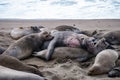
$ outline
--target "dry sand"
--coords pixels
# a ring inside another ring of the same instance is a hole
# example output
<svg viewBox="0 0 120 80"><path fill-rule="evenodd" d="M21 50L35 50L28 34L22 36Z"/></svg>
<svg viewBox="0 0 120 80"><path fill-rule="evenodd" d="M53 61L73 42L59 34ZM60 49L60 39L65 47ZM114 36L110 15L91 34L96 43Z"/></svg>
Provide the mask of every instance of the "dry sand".
<svg viewBox="0 0 120 80"><path fill-rule="evenodd" d="M14 40L12 39L9 34L12 29L12 28L17 27L21 27L36 26L40 26L40 25L44 26L48 28L53 28L60 25L76 25L74 26L82 30L97 30L95 29L102 30L109 31L116 30L120 30L120 19L116 20L109 19L111 20L0 20L0 46L6 48L12 43L16 40ZM29 64L33 64L38 65L40 70L48 80L120 80L120 78L108 78L106 74L104 75L92 76L88 76L86 73L87 69L92 65L93 61L93 60L84 63L80 63L76 61L70 59L66 60L58 59L60 60L55 59L51 61L47 62L40 59L38 58L32 57L23 61L24 62Z"/></svg>

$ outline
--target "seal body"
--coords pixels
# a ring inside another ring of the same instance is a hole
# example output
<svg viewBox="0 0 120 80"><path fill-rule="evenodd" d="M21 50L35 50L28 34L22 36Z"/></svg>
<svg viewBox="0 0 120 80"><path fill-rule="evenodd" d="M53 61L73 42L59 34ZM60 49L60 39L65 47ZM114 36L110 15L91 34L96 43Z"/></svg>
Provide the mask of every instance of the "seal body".
<svg viewBox="0 0 120 80"><path fill-rule="evenodd" d="M31 26L29 27L22 27L14 28L10 33L11 37L14 39L18 39L22 37L30 34L35 33L41 32L40 29L45 27L40 27L42 26L39 27L35 26Z"/></svg>
<svg viewBox="0 0 120 80"><path fill-rule="evenodd" d="M26 65L28 64L23 63L18 59L14 57L7 55L0 55L0 65L2 66L16 70L28 72L36 74L41 76L41 72L36 68L32 66ZM12 64L11 65L11 63L12 63Z"/></svg>
<svg viewBox="0 0 120 80"><path fill-rule="evenodd" d="M65 47L57 47L56 49L55 47L54 53L52 57L52 59L55 58L56 60L56 58L60 60L65 59L80 59L84 58L89 57L89 53L83 49L79 48ZM35 51L33 55L39 57L43 59L45 59L47 52L47 50L41 50L43 51L36 52Z"/></svg>
<svg viewBox="0 0 120 80"><path fill-rule="evenodd" d="M53 29L60 31L71 31L77 33L81 33L81 31L77 28L73 26L65 25L61 25L56 27Z"/></svg>
<svg viewBox="0 0 120 80"><path fill-rule="evenodd" d="M3 54L8 55L15 57L19 59L24 59L31 55L33 51L35 51L39 50L42 45L44 42L45 41L53 39L53 37L47 32L39 32L41 33L36 33L25 36L21 38L9 46L7 50L2 54L5 55Z"/></svg>
<svg viewBox="0 0 120 80"><path fill-rule="evenodd" d="M25 72L19 71L12 69L2 66L0 66L0 80L46 80L44 78L39 76L35 74Z"/></svg>
<svg viewBox="0 0 120 80"><path fill-rule="evenodd" d="M95 61L93 65L92 64L92 68L91 66L90 69L88 71L88 75L94 75L103 74L109 72L109 70L113 68L115 65L115 61L118 59L119 55L118 54L115 50L107 49L105 50L104 50L99 53L98 54L95 59Z"/></svg>
<svg viewBox="0 0 120 80"><path fill-rule="evenodd" d="M114 31L106 33L103 37L107 39L106 40L110 43L114 45L119 45L120 43L120 30L116 31Z"/></svg>

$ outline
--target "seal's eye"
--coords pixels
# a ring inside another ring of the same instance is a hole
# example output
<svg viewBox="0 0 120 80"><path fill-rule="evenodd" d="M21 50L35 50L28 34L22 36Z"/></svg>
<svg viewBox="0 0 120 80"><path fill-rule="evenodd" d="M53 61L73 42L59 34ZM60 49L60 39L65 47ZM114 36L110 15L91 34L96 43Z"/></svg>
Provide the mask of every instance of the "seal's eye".
<svg viewBox="0 0 120 80"><path fill-rule="evenodd" d="M23 29L23 27L19 27L19 29Z"/></svg>

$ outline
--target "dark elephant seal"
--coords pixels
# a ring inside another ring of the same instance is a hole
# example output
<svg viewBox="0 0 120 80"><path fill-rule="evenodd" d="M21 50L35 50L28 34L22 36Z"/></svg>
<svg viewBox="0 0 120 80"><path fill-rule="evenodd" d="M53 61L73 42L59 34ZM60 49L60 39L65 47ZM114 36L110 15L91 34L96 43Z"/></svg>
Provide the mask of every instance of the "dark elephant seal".
<svg viewBox="0 0 120 80"><path fill-rule="evenodd" d="M33 51L35 51L39 50L42 45L45 41L53 39L53 36L49 35L51 34L45 31L43 31L43 32L31 34L23 37L18 40L9 46L7 50L2 54L7 55L9 55L15 57L19 59L24 59L28 57L32 54Z"/></svg>
<svg viewBox="0 0 120 80"><path fill-rule="evenodd" d="M92 68L91 66L90 69L88 71L88 75L95 75L108 73L110 69L111 70L115 65L115 63L119 56L119 55L115 50L109 49L105 49L107 50L104 50L99 53L98 54L95 59L95 61L93 65L92 64Z"/></svg>
<svg viewBox="0 0 120 80"><path fill-rule="evenodd" d="M26 35L30 35L29 34L41 32L40 29L45 27L39 26L31 26L29 27L22 27L14 28L10 33L11 37L14 39L18 39Z"/></svg>
<svg viewBox="0 0 120 80"><path fill-rule="evenodd" d="M111 72L108 73L108 77L120 77L120 66L118 67L116 67L109 71Z"/></svg>
<svg viewBox="0 0 120 80"><path fill-rule="evenodd" d="M5 67L0 65L0 80L46 80L44 78L39 76L35 74L24 72L12 69Z"/></svg>
<svg viewBox="0 0 120 80"><path fill-rule="evenodd" d="M120 43L120 30L116 31L113 31L109 32L102 36L105 38L106 38L107 42L109 42L111 44L115 45L119 45Z"/></svg>
<svg viewBox="0 0 120 80"><path fill-rule="evenodd" d="M0 65L6 67L17 70L22 71L33 73L41 76L41 72L36 68L32 66L30 66L21 62L21 61L14 57L7 55L0 55Z"/></svg>

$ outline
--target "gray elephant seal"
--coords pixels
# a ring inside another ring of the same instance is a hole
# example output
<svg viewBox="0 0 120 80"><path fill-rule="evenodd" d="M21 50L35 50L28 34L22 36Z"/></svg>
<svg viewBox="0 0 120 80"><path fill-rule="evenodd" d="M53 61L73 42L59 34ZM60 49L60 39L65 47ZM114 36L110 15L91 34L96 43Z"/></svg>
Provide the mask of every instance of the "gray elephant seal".
<svg viewBox="0 0 120 80"><path fill-rule="evenodd" d="M88 75L95 75L108 73L110 69L111 70L115 65L115 63L119 56L119 55L115 50L109 49L105 49L107 50L104 50L99 53L98 54L95 59L95 61L93 65L92 64L92 68L91 66L90 69L88 71Z"/></svg>
<svg viewBox="0 0 120 80"><path fill-rule="evenodd" d="M120 43L120 30L116 31L112 31L108 33L107 33L102 37L106 38L107 42L108 42L114 45L119 45Z"/></svg>
<svg viewBox="0 0 120 80"><path fill-rule="evenodd" d="M39 76L35 74L25 72L19 71L12 69L2 66L0 66L0 80L46 80L44 78Z"/></svg>
<svg viewBox="0 0 120 80"><path fill-rule="evenodd" d="M49 35L51 34L45 31L43 31L43 32L31 34L23 37L18 40L9 46L8 49L2 54L9 55L15 57L19 59L24 59L28 57L32 54L33 51L35 51L39 50L42 45L45 41L53 39L53 36Z"/></svg>
<svg viewBox="0 0 120 80"><path fill-rule="evenodd" d="M39 26L31 26L29 27L22 27L14 28L11 32L10 34L13 39L18 39L26 35L30 35L29 34L41 32L40 29L45 27Z"/></svg>
<svg viewBox="0 0 120 80"><path fill-rule="evenodd" d="M21 61L14 57L7 55L0 55L0 65L6 67L17 70L22 71L33 73L41 76L41 72L36 68L32 66L30 66L21 62Z"/></svg>

